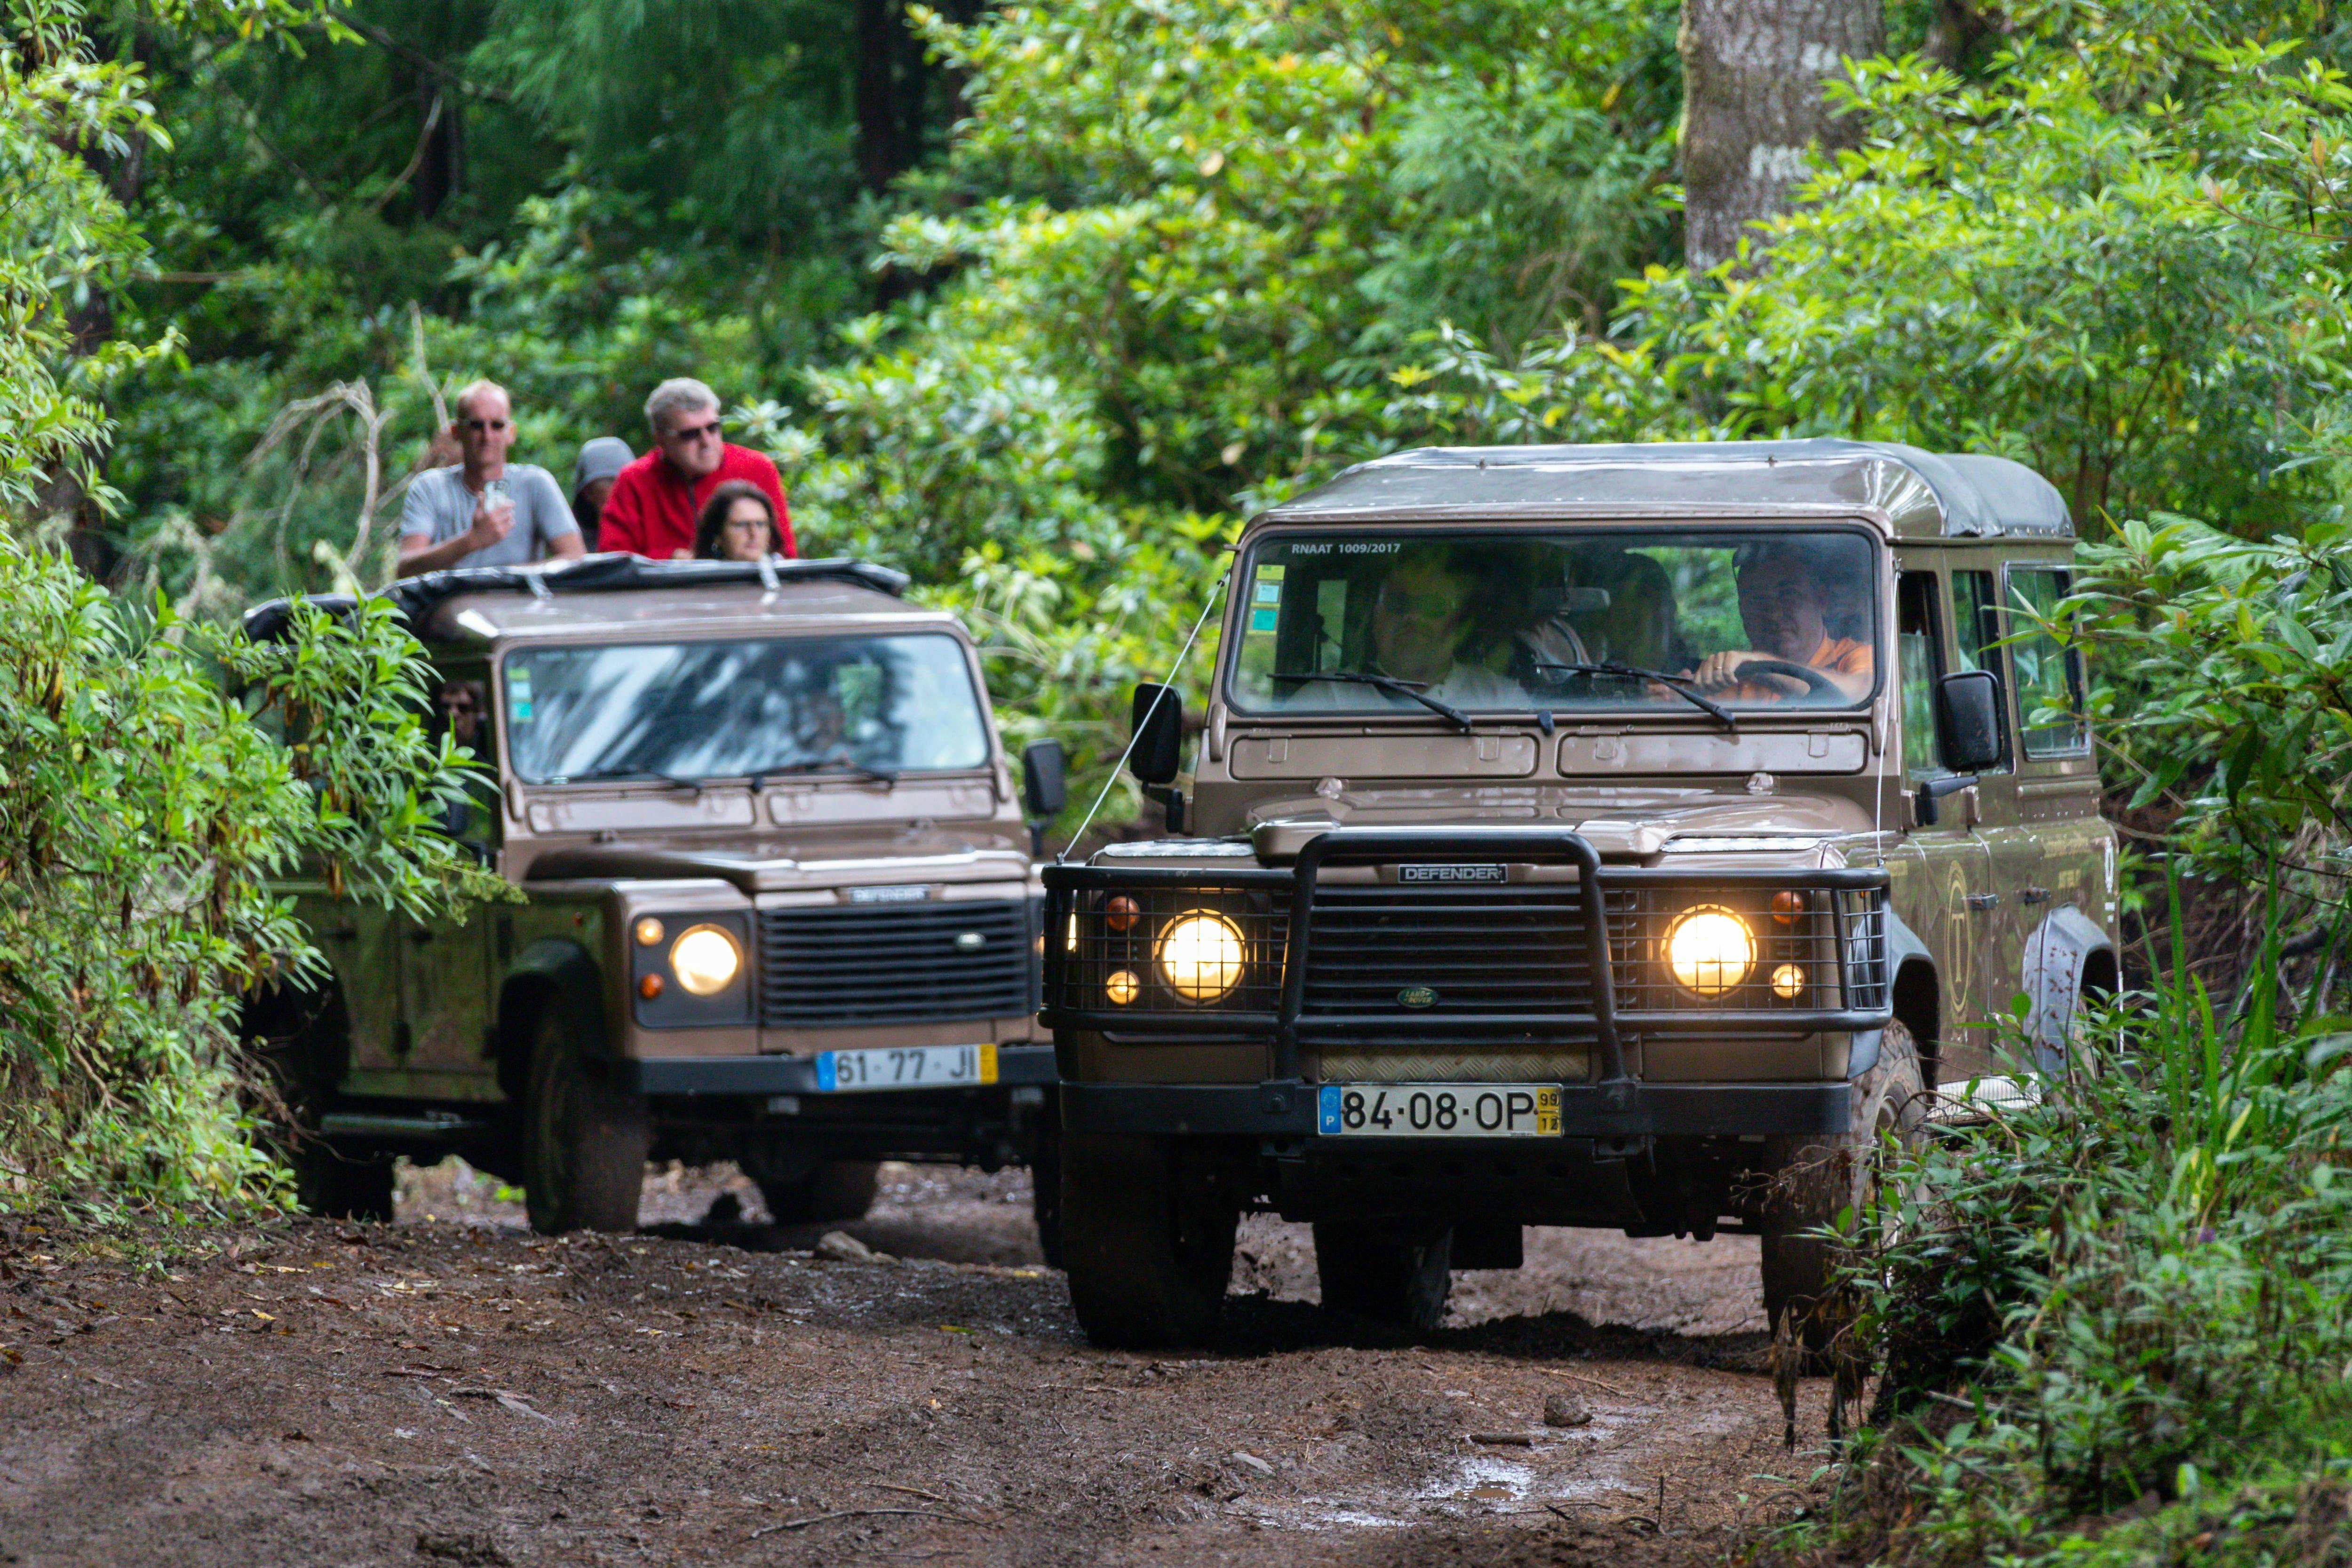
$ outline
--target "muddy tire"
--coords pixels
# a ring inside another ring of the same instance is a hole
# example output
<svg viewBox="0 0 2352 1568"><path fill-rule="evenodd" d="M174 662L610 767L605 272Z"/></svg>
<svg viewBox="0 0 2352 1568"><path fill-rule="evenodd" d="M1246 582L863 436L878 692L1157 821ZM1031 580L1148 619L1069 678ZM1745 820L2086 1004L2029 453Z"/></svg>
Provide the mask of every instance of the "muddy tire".
<svg viewBox="0 0 2352 1568"><path fill-rule="evenodd" d="M1057 1105L1049 1103L1045 1113L1037 1120L1028 1160L1033 1184L1033 1218L1037 1231L1041 1258L1049 1268L1064 1268L1062 1213L1062 1180L1061 1134Z"/></svg>
<svg viewBox="0 0 2352 1568"><path fill-rule="evenodd" d="M1903 1147L1916 1145L1926 1109L1920 1060L1907 1026L1894 1020L1883 1032L1878 1061L1853 1082L1848 1127L1834 1139L1780 1137L1767 1140L1761 1273L1768 1321L1778 1330L1785 1315L1793 1313L1805 1347L1816 1359L1825 1354L1850 1315L1832 1297L1833 1282L1849 1250L1845 1245L1810 1233L1848 1216L1846 1223L1857 1225L1876 1193L1886 1159L1883 1142L1889 1134Z"/></svg>
<svg viewBox="0 0 2352 1568"><path fill-rule="evenodd" d="M1393 1228L1325 1220L1312 1226L1317 1268L1324 1309L1415 1331L1433 1330L1442 1321L1450 1290L1452 1229L1445 1229L1432 1240L1417 1243L1398 1239Z"/></svg>
<svg viewBox="0 0 2352 1568"><path fill-rule="evenodd" d="M535 1019L525 1108L524 1180L529 1218L533 1229L544 1235L583 1229L626 1233L635 1230L648 1146L647 1118L644 1097L620 1086L607 1064L587 1058L564 1007L551 999Z"/></svg>
<svg viewBox="0 0 2352 1568"><path fill-rule="evenodd" d="M299 1202L306 1212L320 1218L388 1223L394 1218L394 1161L391 1155L369 1156L344 1154L313 1134L309 1134L291 1150L290 1162L295 1172Z"/></svg>
<svg viewBox="0 0 2352 1568"><path fill-rule="evenodd" d="M1214 1333L1231 1271L1238 1213L1211 1195L1181 1191L1173 1149L1163 1139L1066 1133L1062 1139L1062 1252L1075 1312L1090 1343L1106 1349L1150 1349L1200 1343Z"/></svg>
<svg viewBox="0 0 2352 1568"><path fill-rule="evenodd" d="M781 1181L756 1178L773 1223L780 1225L818 1223L862 1218L871 1207L878 1193L878 1163L824 1160L797 1180Z"/></svg>

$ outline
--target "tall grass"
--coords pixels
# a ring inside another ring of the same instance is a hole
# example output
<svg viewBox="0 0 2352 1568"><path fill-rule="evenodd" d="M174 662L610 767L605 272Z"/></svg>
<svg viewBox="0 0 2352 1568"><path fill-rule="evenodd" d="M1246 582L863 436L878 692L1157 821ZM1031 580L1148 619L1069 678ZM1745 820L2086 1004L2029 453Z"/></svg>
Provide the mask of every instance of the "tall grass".
<svg viewBox="0 0 2352 1568"><path fill-rule="evenodd" d="M1891 1184L1891 1243L1866 1272L1863 1333L1874 1334L1886 1358L1872 1429L1849 1456L1835 1518L1783 1543L1799 1556L1911 1563L2352 1563L2352 1109L2346 1021L2322 1013L2318 983L2294 998L2282 993L2276 918L2251 983L2220 1008L2185 967L2089 1024L2064 1082L2039 1106L1999 1115L1988 1128L1938 1138Z"/></svg>

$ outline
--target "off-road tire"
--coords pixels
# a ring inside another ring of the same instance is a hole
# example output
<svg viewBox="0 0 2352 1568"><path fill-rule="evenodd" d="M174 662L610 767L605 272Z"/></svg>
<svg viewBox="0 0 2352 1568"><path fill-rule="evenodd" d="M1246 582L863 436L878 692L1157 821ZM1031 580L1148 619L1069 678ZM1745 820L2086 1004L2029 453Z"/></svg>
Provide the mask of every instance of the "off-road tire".
<svg viewBox="0 0 2352 1568"><path fill-rule="evenodd" d="M1450 1290L1452 1228L1442 1231L1433 1239L1416 1242L1398 1239L1394 1228L1340 1221L1317 1221L1312 1228L1323 1309L1417 1332L1435 1329L1442 1321Z"/></svg>
<svg viewBox="0 0 2352 1568"><path fill-rule="evenodd" d="M1091 1343L1106 1349L1151 1349L1202 1343L1216 1331L1231 1270L1239 1212L1210 1193L1181 1190L1174 1149L1167 1141L1150 1137L1065 1133L1062 1142L1062 1253L1075 1313Z"/></svg>
<svg viewBox="0 0 2352 1568"><path fill-rule="evenodd" d="M533 1229L544 1235L583 1229L625 1233L635 1230L649 1141L645 1099L619 1085L609 1065L587 1057L563 1005L551 999L534 1022L524 1119L524 1182L529 1218Z"/></svg>
<svg viewBox="0 0 2352 1568"><path fill-rule="evenodd" d="M1899 1147L1916 1145L1927 1109L1920 1061L1910 1030L1898 1019L1885 1027L1876 1062L1853 1082L1848 1126L1832 1138L1774 1137L1765 1143L1766 1186L1760 1252L1762 1282L1768 1321L1778 1329L1785 1313L1795 1313L1797 1334L1815 1359L1824 1356L1848 1316L1832 1298L1833 1283L1851 1247L1811 1233L1846 1216L1858 1227L1874 1197L1888 1157L1884 1140L1890 1134Z"/></svg>
<svg viewBox="0 0 2352 1568"><path fill-rule="evenodd" d="M1050 1102L1035 1124L1028 1160L1033 1187L1033 1212L1042 1260L1049 1268L1064 1268L1061 1133L1057 1105Z"/></svg>
<svg viewBox="0 0 2352 1568"><path fill-rule="evenodd" d="M878 1164L874 1162L821 1161L803 1176L789 1181L756 1178L773 1224L791 1225L860 1219L869 1211L878 1193Z"/></svg>
<svg viewBox="0 0 2352 1568"><path fill-rule="evenodd" d="M304 1211L320 1218L387 1223L394 1218L395 1165L392 1155L365 1156L343 1154L314 1133L304 1132L290 1150L289 1160L295 1173L298 1198Z"/></svg>

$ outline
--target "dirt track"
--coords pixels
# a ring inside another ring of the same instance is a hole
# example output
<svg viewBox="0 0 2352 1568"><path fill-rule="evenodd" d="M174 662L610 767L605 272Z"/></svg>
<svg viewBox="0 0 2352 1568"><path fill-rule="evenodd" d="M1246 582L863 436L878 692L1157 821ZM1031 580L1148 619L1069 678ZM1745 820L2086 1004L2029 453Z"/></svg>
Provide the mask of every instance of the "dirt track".
<svg viewBox="0 0 2352 1568"><path fill-rule="evenodd" d="M1103 1354L1080 1340L1058 1276L1037 1264L1024 1177L887 1169L883 1202L846 1232L889 1258L847 1262L809 1253L818 1232L765 1227L750 1184L678 1173L649 1177L637 1238L533 1238L485 1179L446 1166L406 1183L400 1226L289 1225L222 1233L143 1270L60 1233L0 1221L0 1563L1283 1563L1675 1562L1709 1552L1731 1531L1802 1504L1822 1431L1822 1386L1807 1384L1799 1453L1782 1449L1748 1239L1643 1242L1585 1232L1532 1232L1526 1270L1458 1275L1450 1326L1423 1337L1382 1336L1322 1318L1303 1227L1245 1222L1224 1338L1186 1356ZM1551 1395L1580 1403L1590 1421L1560 1428L1541 1419ZM738 1193L745 1222L700 1225L722 1190Z"/></svg>

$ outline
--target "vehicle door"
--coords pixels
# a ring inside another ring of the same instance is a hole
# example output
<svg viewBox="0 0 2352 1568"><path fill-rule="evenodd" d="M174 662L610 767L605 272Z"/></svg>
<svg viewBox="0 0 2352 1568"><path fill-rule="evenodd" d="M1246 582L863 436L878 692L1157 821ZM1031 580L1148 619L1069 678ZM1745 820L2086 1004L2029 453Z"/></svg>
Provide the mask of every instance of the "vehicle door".
<svg viewBox="0 0 2352 1568"><path fill-rule="evenodd" d="M422 919L400 915L401 1018L406 1047L400 1064L410 1077L410 1092L461 1098L487 1097L496 1091L490 1032L493 1019L491 947L496 911L478 905ZM487 664L455 662L441 667L434 685L433 737L454 732L482 760L496 767L495 723ZM495 864L500 830L495 773L479 778L463 803L449 811L443 828L471 857Z"/></svg>
<svg viewBox="0 0 2352 1568"><path fill-rule="evenodd" d="M2011 626L2002 606L1999 563L1979 553L1956 556L1950 574L1950 599L1958 668L1993 673L2002 691L2003 757L1999 768L1981 770L1973 808L1976 831L1987 845L1991 865L1991 884L1980 897L1976 932L1983 971L1983 1018L2011 1015L2021 983L2024 938L2022 892L2031 884L2040 852L2034 836L2021 821L2018 789L2015 685L2006 634Z"/></svg>
<svg viewBox="0 0 2352 1568"><path fill-rule="evenodd" d="M2100 814L2102 794L2085 712L2082 654L2045 629L2070 588L2069 572L2058 560L2012 560L2005 569L2005 600L2011 622L2009 650L2015 678L2020 744L2018 781L2020 827L2007 875L2013 877L2024 966L2071 969L2082 932L2053 938L2049 922L2061 909L2077 909L2091 926L2104 933L2111 927L2105 891L2113 831ZM2064 986L2070 998L2076 973L2053 973L2043 979ZM2060 1010L2071 1018L2071 999Z"/></svg>
<svg viewBox="0 0 2352 1568"><path fill-rule="evenodd" d="M1912 825L1897 855L1906 862L1897 885L1895 911L1928 947L1942 980L1938 1079L1950 1083L1981 1069L1988 1059L1981 1025L1986 990L1981 931L1991 879L1989 848L1974 828L1974 790L1964 789L1937 800L1935 823L1921 823L1914 805ZM1936 719L1936 684L1954 666L1940 561L1932 556L1907 555L1897 580L1896 652L1904 775L1915 803L1920 784L1950 776Z"/></svg>

